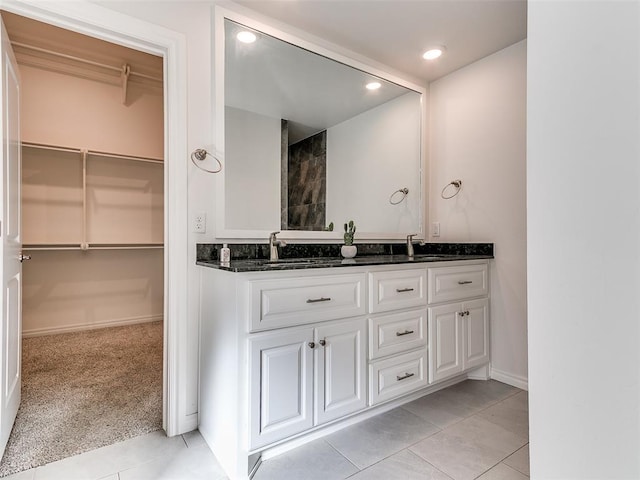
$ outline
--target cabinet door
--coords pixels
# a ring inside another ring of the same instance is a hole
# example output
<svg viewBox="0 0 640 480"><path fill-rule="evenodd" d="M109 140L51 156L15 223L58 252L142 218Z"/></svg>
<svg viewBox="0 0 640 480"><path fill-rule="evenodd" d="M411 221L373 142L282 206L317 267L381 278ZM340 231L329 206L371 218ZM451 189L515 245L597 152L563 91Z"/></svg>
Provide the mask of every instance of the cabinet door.
<svg viewBox="0 0 640 480"><path fill-rule="evenodd" d="M434 382L462 372L463 368L462 341L462 324L461 319L462 305L458 303L429 308L429 365L429 381Z"/></svg>
<svg viewBox="0 0 640 480"><path fill-rule="evenodd" d="M320 424L362 409L366 407L366 360L365 343L366 327L365 318L336 324L323 326L316 328L316 385L315 422Z"/></svg>
<svg viewBox="0 0 640 480"><path fill-rule="evenodd" d="M464 369L483 365L489 361L489 325L488 302L487 298L479 300L464 302L462 310L465 312L463 328L464 329L463 336L465 342L464 349Z"/></svg>
<svg viewBox="0 0 640 480"><path fill-rule="evenodd" d="M312 402L313 348L308 345L313 339L311 329L260 336L250 339L250 364L251 368L250 389L251 393L250 412L251 448L259 447L308 429L312 426Z"/></svg>

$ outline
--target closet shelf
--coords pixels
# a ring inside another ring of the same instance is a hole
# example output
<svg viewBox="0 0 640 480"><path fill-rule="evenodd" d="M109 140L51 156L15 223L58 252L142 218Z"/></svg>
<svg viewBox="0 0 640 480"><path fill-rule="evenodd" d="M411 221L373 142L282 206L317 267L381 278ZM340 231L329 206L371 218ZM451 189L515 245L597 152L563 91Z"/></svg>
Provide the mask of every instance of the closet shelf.
<svg viewBox="0 0 640 480"><path fill-rule="evenodd" d="M23 142L20 144L24 147L46 150L50 150L71 153L76 153L80 154L84 152L89 156L100 157L105 157L109 158L145 162L163 165L165 160L156 158L139 156L127 155L78 148L53 145L29 142Z"/></svg>
<svg viewBox="0 0 640 480"><path fill-rule="evenodd" d="M164 243L148 243L142 244L132 243L130 244L89 244L84 248L79 244L23 244L22 249L24 251L51 251L72 250L76 251L97 250L124 250L147 249L164 249Z"/></svg>

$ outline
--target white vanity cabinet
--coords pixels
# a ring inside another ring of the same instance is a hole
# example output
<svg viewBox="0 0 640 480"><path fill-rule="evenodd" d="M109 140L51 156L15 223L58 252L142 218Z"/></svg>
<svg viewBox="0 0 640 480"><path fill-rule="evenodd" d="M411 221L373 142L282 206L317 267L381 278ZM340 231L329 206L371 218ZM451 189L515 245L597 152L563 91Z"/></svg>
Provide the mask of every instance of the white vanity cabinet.
<svg viewBox="0 0 640 480"><path fill-rule="evenodd" d="M459 374L465 371L487 364L490 358L489 341L489 312L487 263L472 263L459 266L441 266L428 268L429 302L429 381L433 383Z"/></svg>
<svg viewBox="0 0 640 480"><path fill-rule="evenodd" d="M390 264L339 268L318 268L264 271L232 272L207 267L201 268L200 392L199 429L230 478L245 480L260 458L320 435L319 431L333 431L340 426L394 407L442 387L433 383L451 377L450 384L462 379L465 371L489 362L487 260L467 260L450 262Z"/></svg>
<svg viewBox="0 0 640 480"><path fill-rule="evenodd" d="M427 269L423 266L416 268L369 272L369 405L375 405L399 397L410 392L427 386L427 309Z"/></svg>
<svg viewBox="0 0 640 480"><path fill-rule="evenodd" d="M366 327L364 318L335 323L319 324L313 328L291 329L250 336L250 441L252 449L266 445L365 408L366 404Z"/></svg>

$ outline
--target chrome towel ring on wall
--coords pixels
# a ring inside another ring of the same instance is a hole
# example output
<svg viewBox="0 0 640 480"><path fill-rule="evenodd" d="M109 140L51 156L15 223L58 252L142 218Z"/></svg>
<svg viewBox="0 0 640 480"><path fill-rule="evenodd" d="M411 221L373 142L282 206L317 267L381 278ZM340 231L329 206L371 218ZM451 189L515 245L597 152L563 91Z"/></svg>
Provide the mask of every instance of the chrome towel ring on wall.
<svg viewBox="0 0 640 480"><path fill-rule="evenodd" d="M452 181L443 188L441 192L441 197L444 199L450 199L456 196L461 190L462 185L462 181L458 179ZM445 194L445 192L449 190L449 193L451 193L451 189L448 187L452 187L456 190L451 194Z"/></svg>
<svg viewBox="0 0 640 480"><path fill-rule="evenodd" d="M214 155L210 153L204 149L196 149L191 153L190 157L192 162L196 167L205 172L210 173L219 173L222 169L222 165L219 159ZM211 170L200 166L196 161L203 161L206 159L207 155L211 156L217 163L219 167L217 170Z"/></svg>
<svg viewBox="0 0 640 480"><path fill-rule="evenodd" d="M400 203L405 199L409 192L409 189L405 187L400 189L393 192L389 198L389 203L392 205L396 205ZM397 199L397 194L401 194L402 196L396 201L393 200L395 196Z"/></svg>

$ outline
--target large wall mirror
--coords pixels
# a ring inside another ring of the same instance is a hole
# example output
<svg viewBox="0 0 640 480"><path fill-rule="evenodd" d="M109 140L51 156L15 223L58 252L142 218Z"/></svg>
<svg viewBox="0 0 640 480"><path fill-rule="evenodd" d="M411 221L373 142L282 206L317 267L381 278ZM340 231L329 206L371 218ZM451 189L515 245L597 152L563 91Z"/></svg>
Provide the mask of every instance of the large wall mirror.
<svg viewBox="0 0 640 480"><path fill-rule="evenodd" d="M217 58L217 95L218 100L224 99L224 134L218 137L224 141L224 170L219 182L217 237L222 238L266 238L268 232L280 230L285 238L318 239L341 238L343 222L353 219L358 227L357 240L399 239L410 233L423 234L424 197L423 152L424 90L349 61L319 53L313 46L247 20L222 15L217 21L217 42L223 41L223 59ZM336 227L334 232L329 231L331 223Z"/></svg>

